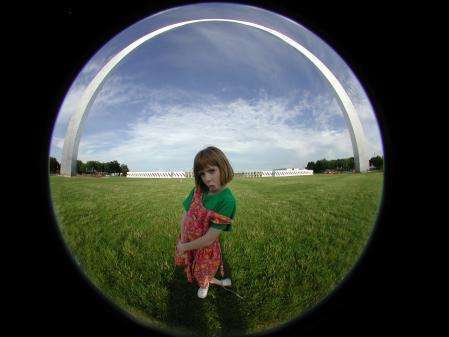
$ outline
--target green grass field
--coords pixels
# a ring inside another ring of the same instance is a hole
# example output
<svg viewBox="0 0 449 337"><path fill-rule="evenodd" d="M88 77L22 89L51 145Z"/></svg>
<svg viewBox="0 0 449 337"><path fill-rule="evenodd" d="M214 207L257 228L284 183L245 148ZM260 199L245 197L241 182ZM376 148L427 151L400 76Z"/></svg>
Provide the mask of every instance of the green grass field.
<svg viewBox="0 0 449 337"><path fill-rule="evenodd" d="M62 235L80 268L96 287L110 300L141 323L177 332L194 333L206 336L227 336L235 334L259 332L279 325L297 317L323 300L347 275L362 253L375 223L381 199L383 180L383 173L368 173L274 178L236 178L229 185L237 199L237 213L232 232L221 234L225 270L233 281L232 290L238 293L242 299L218 286L211 286L208 297L203 300L196 297L196 285L188 283L180 269L174 267L174 251L182 210L181 203L193 186L193 179L132 179L126 178L50 177L52 199Z"/></svg>

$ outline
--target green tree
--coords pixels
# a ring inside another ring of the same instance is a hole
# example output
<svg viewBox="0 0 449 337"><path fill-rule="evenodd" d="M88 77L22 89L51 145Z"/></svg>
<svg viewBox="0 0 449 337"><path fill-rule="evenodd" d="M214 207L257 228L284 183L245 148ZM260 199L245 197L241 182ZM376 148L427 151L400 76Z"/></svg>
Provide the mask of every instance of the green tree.
<svg viewBox="0 0 449 337"><path fill-rule="evenodd" d="M322 173L327 169L329 168L329 161L324 158L322 159L317 161L315 165L315 171L318 173Z"/></svg>
<svg viewBox="0 0 449 337"><path fill-rule="evenodd" d="M308 165L307 163L306 169L315 171L315 162L311 161L313 162L308 162Z"/></svg>
<svg viewBox="0 0 449 337"><path fill-rule="evenodd" d="M383 157L379 156L375 156L377 157L372 157L369 161L370 165L374 166L375 168L379 170L383 170Z"/></svg>
<svg viewBox="0 0 449 337"><path fill-rule="evenodd" d="M98 172L98 162L94 161L87 161L86 164L86 173L91 174Z"/></svg>
<svg viewBox="0 0 449 337"><path fill-rule="evenodd" d="M107 163L102 163L102 172L109 173L111 173L111 162L105 162Z"/></svg>
<svg viewBox="0 0 449 337"><path fill-rule="evenodd" d="M129 171L129 170L126 164L122 164L121 166L120 164L120 172L122 176L126 176Z"/></svg>
<svg viewBox="0 0 449 337"><path fill-rule="evenodd" d="M110 173L115 173L120 174L121 172L121 166L119 162L115 160L109 163L110 167Z"/></svg>
<svg viewBox="0 0 449 337"><path fill-rule="evenodd" d="M355 167L354 157L349 157L351 158L346 158L345 161L345 171L353 171Z"/></svg>
<svg viewBox="0 0 449 337"><path fill-rule="evenodd" d="M316 173L322 173L327 169L341 171L352 171L354 168L354 156L349 158L342 158L331 160L327 160L324 158L315 162L308 162L306 169L312 170Z"/></svg>
<svg viewBox="0 0 449 337"><path fill-rule="evenodd" d="M97 172L105 172L105 163L104 163L97 161L96 163L97 167L96 165Z"/></svg>
<svg viewBox="0 0 449 337"><path fill-rule="evenodd" d="M60 172L60 164L55 157L50 157L49 160L49 165L50 173L53 174L59 174Z"/></svg>
<svg viewBox="0 0 449 337"><path fill-rule="evenodd" d="M317 160L315 163L315 173L320 173L324 171L323 162L322 160Z"/></svg>
<svg viewBox="0 0 449 337"><path fill-rule="evenodd" d="M80 174L85 174L86 172L86 164L81 161L82 160L77 160L77 173Z"/></svg>
<svg viewBox="0 0 449 337"><path fill-rule="evenodd" d="M344 163L344 159L337 159L336 161L335 168L336 170L341 172L342 170L343 172Z"/></svg>
<svg viewBox="0 0 449 337"><path fill-rule="evenodd" d="M99 173L106 173L111 174L113 173L120 174L124 171L128 172L129 170L125 164L121 165L118 161L114 160L109 162L89 161L84 164L80 161L77 161L78 167L78 172L90 174Z"/></svg>

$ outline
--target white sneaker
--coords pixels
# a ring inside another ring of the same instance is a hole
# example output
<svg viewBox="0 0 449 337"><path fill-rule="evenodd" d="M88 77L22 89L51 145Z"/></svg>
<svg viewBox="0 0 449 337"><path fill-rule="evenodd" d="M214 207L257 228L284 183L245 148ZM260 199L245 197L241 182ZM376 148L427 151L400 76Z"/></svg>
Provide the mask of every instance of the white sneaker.
<svg viewBox="0 0 449 337"><path fill-rule="evenodd" d="M209 283L208 286L205 288L199 288L197 293L198 297L204 299L207 295L209 287Z"/></svg>
<svg viewBox="0 0 449 337"><path fill-rule="evenodd" d="M227 286L231 286L232 284L232 283L230 278L226 278L221 280L221 285L226 287Z"/></svg>

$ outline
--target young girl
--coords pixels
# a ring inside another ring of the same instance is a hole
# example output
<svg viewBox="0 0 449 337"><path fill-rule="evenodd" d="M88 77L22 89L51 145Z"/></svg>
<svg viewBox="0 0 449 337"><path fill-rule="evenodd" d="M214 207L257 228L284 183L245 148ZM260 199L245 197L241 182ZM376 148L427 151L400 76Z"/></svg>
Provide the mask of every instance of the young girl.
<svg viewBox="0 0 449 337"><path fill-rule="evenodd" d="M232 180L234 173L229 161L221 150L215 147L207 147L195 155L194 166L195 187L183 202L184 211L181 223L181 231L176 248L175 259L175 264L179 266L185 266L185 273L190 284L194 278L199 286L198 297L206 298L210 283L225 286L230 286L232 281L228 278L219 280L214 277L219 267L221 266L221 277L224 273L219 238L221 231L231 231L231 223L236 211L236 201L231 191L226 185Z"/></svg>

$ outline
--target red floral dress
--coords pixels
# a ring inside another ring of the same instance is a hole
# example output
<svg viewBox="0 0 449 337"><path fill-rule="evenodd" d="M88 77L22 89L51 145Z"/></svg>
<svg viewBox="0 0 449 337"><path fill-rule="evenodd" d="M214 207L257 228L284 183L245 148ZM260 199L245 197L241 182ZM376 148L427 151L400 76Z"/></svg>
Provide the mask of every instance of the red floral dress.
<svg viewBox="0 0 449 337"><path fill-rule="evenodd" d="M212 244L201 249L187 251L182 254L175 252L175 265L180 266L185 266L184 270L186 274L188 282L192 282L194 278L200 287L205 288L209 282L215 275L221 265L221 275L223 278L224 274L219 237ZM227 224L231 223L232 219L205 208L202 202L202 189L196 188L190 208L187 214L188 216L182 225L183 227L183 235L179 237L177 242L181 241L183 243L192 241L206 234L209 229L211 221L218 224Z"/></svg>

